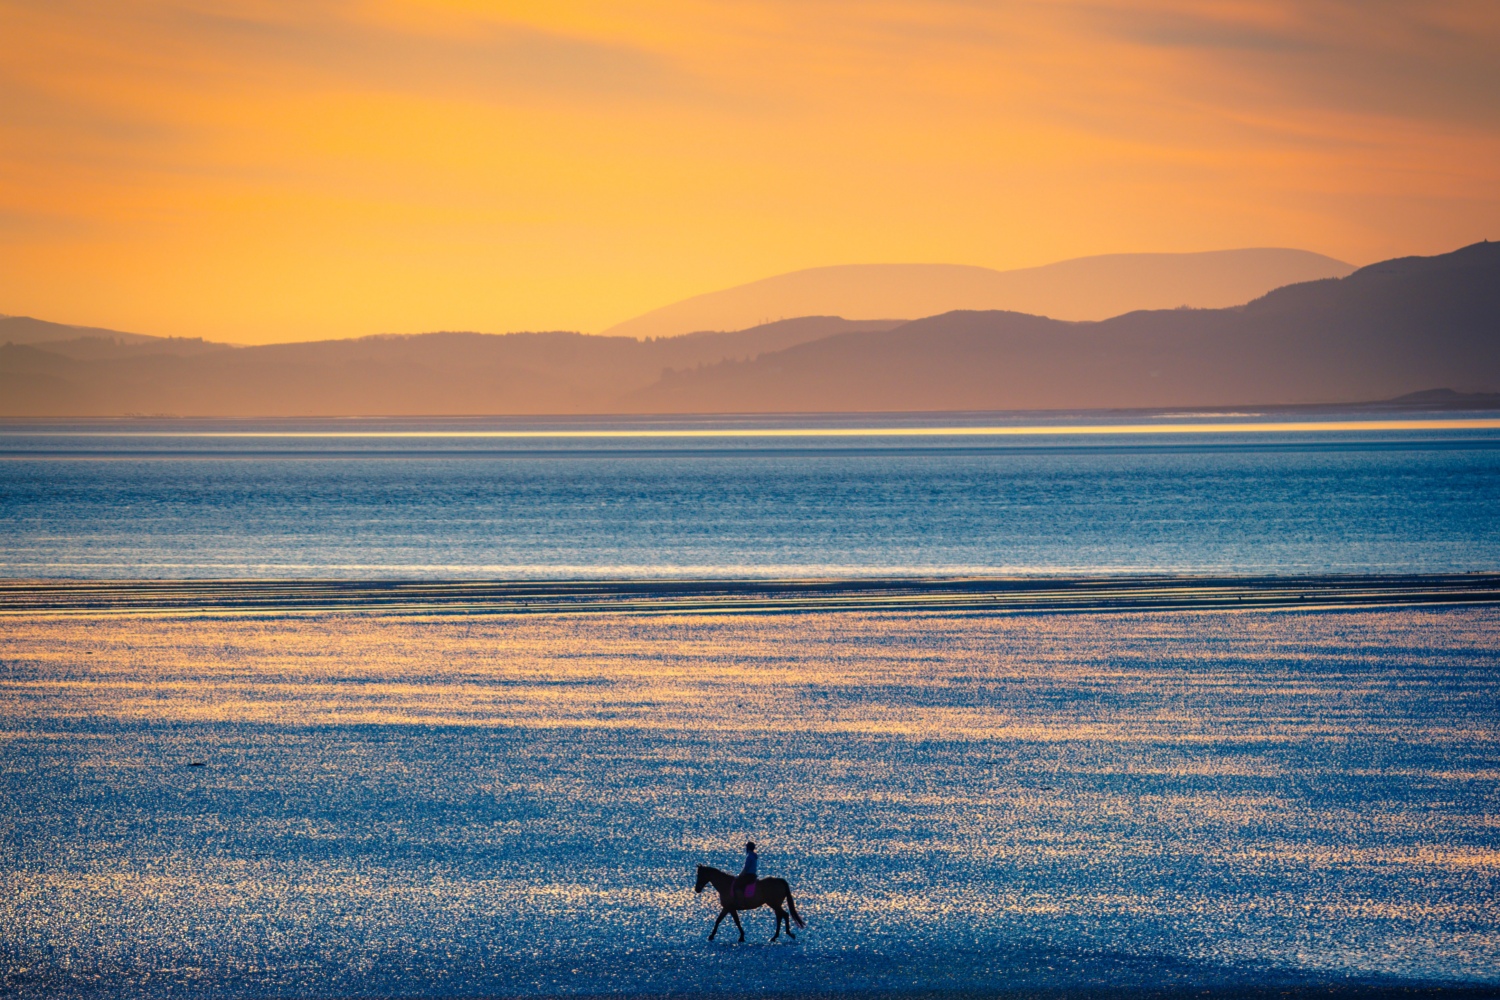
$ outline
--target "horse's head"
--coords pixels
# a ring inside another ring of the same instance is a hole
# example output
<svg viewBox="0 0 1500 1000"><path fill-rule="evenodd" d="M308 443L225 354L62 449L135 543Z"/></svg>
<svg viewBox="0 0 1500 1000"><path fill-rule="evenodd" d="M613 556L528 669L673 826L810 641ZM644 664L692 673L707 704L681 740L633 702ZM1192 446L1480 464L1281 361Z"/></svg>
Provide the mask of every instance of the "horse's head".
<svg viewBox="0 0 1500 1000"><path fill-rule="evenodd" d="M710 870L708 866L697 865L697 877L695 889L695 893L701 893L709 880L709 874Z"/></svg>

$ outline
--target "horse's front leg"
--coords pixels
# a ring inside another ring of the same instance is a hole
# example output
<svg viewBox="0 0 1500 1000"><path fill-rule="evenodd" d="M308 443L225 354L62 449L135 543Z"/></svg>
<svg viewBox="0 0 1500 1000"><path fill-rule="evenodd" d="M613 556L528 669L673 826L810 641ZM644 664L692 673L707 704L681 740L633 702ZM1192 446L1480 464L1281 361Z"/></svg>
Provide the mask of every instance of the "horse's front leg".
<svg viewBox="0 0 1500 1000"><path fill-rule="evenodd" d="M739 940L743 943L745 939L744 929L736 910L730 909L730 914L733 919L736 926L739 931Z"/></svg>
<svg viewBox="0 0 1500 1000"><path fill-rule="evenodd" d="M712 942L723 920L730 912L727 908L722 910L715 922L713 929L710 934L708 940Z"/></svg>

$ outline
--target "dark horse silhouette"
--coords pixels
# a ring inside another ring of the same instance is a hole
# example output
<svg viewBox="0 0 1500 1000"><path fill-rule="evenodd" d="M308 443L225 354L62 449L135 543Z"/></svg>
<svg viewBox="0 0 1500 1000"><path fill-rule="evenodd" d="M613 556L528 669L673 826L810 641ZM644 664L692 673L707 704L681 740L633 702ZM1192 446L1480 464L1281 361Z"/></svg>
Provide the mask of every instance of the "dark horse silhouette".
<svg viewBox="0 0 1500 1000"><path fill-rule="evenodd" d="M739 932L739 941L745 941L744 929L736 911L768 906L774 911L776 918L776 932L770 940L776 941L780 936L784 921L788 937L795 938L790 926L794 919L799 929L806 926L796 909L788 884L784 879L772 878L761 879L753 884L753 894L747 896L743 894L732 896L734 876L713 867L698 865L695 892L701 893L707 883L712 883L719 894L722 909L708 938L713 940L723 919L727 916L732 917ZM783 900L790 911L790 918L782 906Z"/></svg>

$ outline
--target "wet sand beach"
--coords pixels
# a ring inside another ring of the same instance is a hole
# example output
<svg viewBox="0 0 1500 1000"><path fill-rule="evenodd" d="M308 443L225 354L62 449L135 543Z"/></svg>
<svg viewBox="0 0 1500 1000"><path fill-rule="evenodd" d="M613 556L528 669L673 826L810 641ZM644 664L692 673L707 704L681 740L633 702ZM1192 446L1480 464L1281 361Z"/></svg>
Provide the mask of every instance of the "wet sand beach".
<svg viewBox="0 0 1500 1000"><path fill-rule="evenodd" d="M266 608L259 584L206 604L200 591L123 589L107 600L67 584L27 610L9 590L0 638L0 883L0 975L12 995L426 996L735 994L908 995L1389 995L1389 991L1490 991L1500 964L1500 769L1500 610L1489 604L1309 610L902 610L857 608L772 614L762 609L652 607L653 614L427 607ZM704 941L717 909L691 890L694 864L732 867L747 836L762 843L762 873L788 878L809 928L770 946L771 917L749 916L746 943ZM756 590L713 600L767 600Z"/></svg>

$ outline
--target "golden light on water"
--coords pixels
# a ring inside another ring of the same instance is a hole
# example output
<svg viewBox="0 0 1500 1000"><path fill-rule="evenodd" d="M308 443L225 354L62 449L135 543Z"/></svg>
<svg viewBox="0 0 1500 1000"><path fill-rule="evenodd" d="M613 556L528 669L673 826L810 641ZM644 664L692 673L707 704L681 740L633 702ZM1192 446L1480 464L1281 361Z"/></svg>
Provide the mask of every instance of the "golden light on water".
<svg viewBox="0 0 1500 1000"><path fill-rule="evenodd" d="M1272 646L1277 637L1325 634L1349 619L1252 613L1096 617L1089 615L999 617L847 611L833 614L632 618L614 615L433 618L383 617L377 613L174 618L137 615L10 618L0 653L17 668L0 685L10 712L22 717L324 725L361 724L679 729L730 733L752 729L973 739L1194 743L1338 732L1343 723L1314 716L1264 716L1263 701L1385 696L1383 680L1358 688L1285 665L1263 672L1197 662L1195 631L1243 633L1244 657L1285 660ZM1489 611L1363 611L1358 632L1338 639L1344 649L1371 648L1387 628L1439 620L1448 628L1433 641L1456 648L1488 642ZM1147 698L1153 710L1113 713L1085 701L1067 711L1023 712L1001 693L1033 683ZM1444 741L1495 737L1458 719L1430 719L1427 735ZM1226 773L1247 764L1200 759L1172 773ZM1360 720L1362 732L1399 731L1396 723L1369 716ZM1408 692L1438 692L1436 677L1403 681ZM1183 698L1200 701L1214 722L1180 710Z"/></svg>

